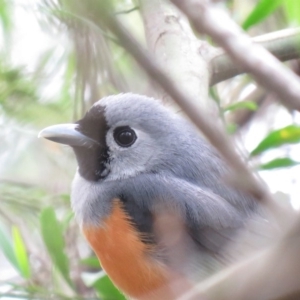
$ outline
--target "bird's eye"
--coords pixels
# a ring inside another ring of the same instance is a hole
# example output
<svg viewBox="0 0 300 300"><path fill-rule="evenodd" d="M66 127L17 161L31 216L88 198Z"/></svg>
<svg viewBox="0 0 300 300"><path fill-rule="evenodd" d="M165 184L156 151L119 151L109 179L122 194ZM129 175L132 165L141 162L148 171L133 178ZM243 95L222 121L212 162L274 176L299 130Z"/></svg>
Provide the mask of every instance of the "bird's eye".
<svg viewBox="0 0 300 300"><path fill-rule="evenodd" d="M124 147L128 147L132 145L136 141L137 137L135 133L131 128L127 126L122 126L124 127L119 127L114 130L114 134L113 135L116 142L119 146Z"/></svg>

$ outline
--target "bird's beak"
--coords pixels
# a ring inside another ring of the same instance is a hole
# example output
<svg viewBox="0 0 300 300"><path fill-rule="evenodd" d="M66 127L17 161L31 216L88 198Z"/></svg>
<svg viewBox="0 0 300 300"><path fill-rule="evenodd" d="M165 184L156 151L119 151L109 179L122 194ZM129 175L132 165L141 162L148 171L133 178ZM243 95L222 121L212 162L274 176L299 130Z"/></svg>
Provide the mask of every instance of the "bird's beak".
<svg viewBox="0 0 300 300"><path fill-rule="evenodd" d="M87 136L78 131L78 124L61 124L57 125L54 125L46 128L41 131L38 135L39 139L40 138L42 137L55 142L68 145L74 147L85 147L89 148L99 143L98 142Z"/></svg>

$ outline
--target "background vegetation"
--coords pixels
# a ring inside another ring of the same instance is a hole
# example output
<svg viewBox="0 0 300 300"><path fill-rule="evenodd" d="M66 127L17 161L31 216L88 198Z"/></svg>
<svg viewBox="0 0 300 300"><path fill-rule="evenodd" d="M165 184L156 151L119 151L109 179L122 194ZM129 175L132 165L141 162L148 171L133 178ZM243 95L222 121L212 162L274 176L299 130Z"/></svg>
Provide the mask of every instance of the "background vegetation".
<svg viewBox="0 0 300 300"><path fill-rule="evenodd" d="M70 185L76 166L71 150L47 141L37 139L38 131L48 125L75 121L96 101L105 95L129 91L153 96L157 95L152 83L135 61L123 47L122 42L106 27L101 0L42 0L38 1L0 0L0 138L0 258L0 299L37 299L124 299L101 270L99 263L81 236L70 207ZM218 107L218 111L229 133L235 137L243 152L250 152L249 159L252 167L268 171L262 174L274 192L280 190L286 194L279 194L280 201L293 200L294 205L298 206L298 182L300 157L298 153L300 137L299 114L292 109L287 109L272 100L277 96L260 87L249 75L240 75L210 87L210 95ZM300 2L296 0L267 0L253 1L231 0L219 3L243 29L253 36L297 26L300 21ZM142 45L147 47L140 1L114 0L110 8L114 15ZM293 60L286 65L296 73L300 73L299 61ZM299 33L293 33L293 47L298 48L297 40ZM212 43L210 38L197 36ZM142 14L148 14L144 5Z"/></svg>

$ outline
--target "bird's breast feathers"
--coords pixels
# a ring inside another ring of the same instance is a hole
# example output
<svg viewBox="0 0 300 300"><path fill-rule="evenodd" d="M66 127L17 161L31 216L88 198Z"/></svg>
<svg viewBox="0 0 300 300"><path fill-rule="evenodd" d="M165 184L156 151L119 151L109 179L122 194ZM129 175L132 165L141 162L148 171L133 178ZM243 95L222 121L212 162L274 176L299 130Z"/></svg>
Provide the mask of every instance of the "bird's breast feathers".
<svg viewBox="0 0 300 300"><path fill-rule="evenodd" d="M166 284L167 280L170 276L167 269L152 255L155 252L154 245L143 243L140 234L136 229L130 217L126 212L120 199L113 199L113 207L110 215L103 219L100 226L87 226L83 225L82 229L86 238L92 247L99 259L102 266L115 284L124 292L132 297L139 297L156 291Z"/></svg>

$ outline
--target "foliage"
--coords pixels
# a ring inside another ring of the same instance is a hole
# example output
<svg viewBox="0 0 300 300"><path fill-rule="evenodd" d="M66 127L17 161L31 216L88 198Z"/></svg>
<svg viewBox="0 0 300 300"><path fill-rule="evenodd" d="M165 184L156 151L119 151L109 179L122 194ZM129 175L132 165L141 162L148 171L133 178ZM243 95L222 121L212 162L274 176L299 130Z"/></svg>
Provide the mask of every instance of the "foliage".
<svg viewBox="0 0 300 300"><path fill-rule="evenodd" d="M261 22L266 18L279 6L282 1L280 0L260 0L254 7L252 11L243 23L242 26L245 30L247 30L251 27Z"/></svg>
<svg viewBox="0 0 300 300"><path fill-rule="evenodd" d="M12 35L15 31L16 16L11 12L22 9L17 2L0 0L0 23L3 40L7 41L0 54L0 134L2 141L0 148L0 249L6 262L18 272L17 278L6 277L4 289L0 288L0 297L9 296L21 299L45 299L50 295L55 299L92 299L98 297L105 299L124 299L104 273L92 252L81 237L70 208L69 187L75 168L74 159L69 150L46 141L38 141L36 137L39 130L46 125L62 122L68 122L81 117L85 110L99 98L107 94L130 91L141 93L149 93L149 85L144 74L111 33L107 31L99 16L102 1L62 0L44 0L26 7L27 12L36 18L45 35L49 35L56 44L62 43L64 50L60 52L52 46L42 51L31 69L25 63L16 65L10 51L14 46ZM233 4L229 6L233 16L238 16L244 29L251 30L251 34L261 33L299 23L299 0L261 0L244 10L239 11L239 6ZM217 87L212 87L212 93L224 109L220 110L229 132L246 134L242 125L231 121L229 117L244 113L251 117L262 108L256 100L241 96L254 83L247 77L240 77ZM278 157L262 164L259 160L272 149L280 150L282 146L298 143L300 139L300 127L292 123L291 117L291 124L276 130L272 126L261 142L256 138L257 147L250 153L259 161L259 168L265 170L295 166L300 164L287 155L283 156L278 151ZM131 1L114 0L111 4L117 17L123 21L132 33L144 41L140 13L136 4ZM224 91L229 90L226 96Z"/></svg>
<svg viewBox="0 0 300 300"><path fill-rule="evenodd" d="M300 127L295 125L289 125L289 126L276 130L273 131L266 136L251 153L252 156L257 155L263 152L272 148L276 148L286 144L293 143L298 143L300 140Z"/></svg>

